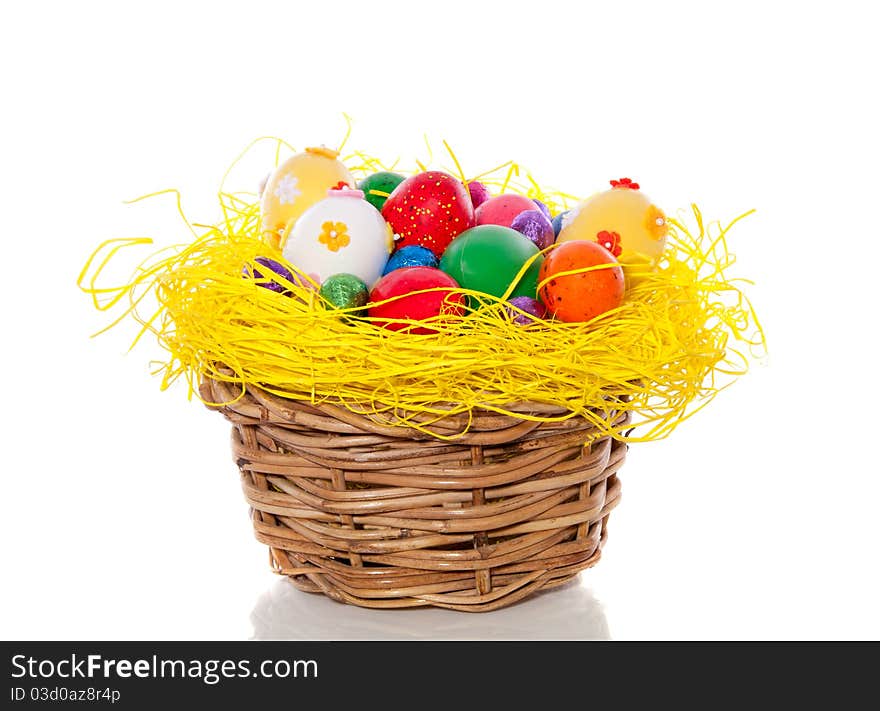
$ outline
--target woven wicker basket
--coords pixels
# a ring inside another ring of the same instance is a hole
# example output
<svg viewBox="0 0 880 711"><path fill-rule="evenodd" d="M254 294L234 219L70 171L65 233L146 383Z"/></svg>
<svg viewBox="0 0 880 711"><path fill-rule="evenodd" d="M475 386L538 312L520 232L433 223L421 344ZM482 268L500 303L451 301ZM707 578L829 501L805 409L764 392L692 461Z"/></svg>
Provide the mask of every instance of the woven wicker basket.
<svg viewBox="0 0 880 711"><path fill-rule="evenodd" d="M315 406L274 396L250 386L245 395L233 404L217 407L233 425L232 446L246 500L251 505L256 538L270 547L271 566L302 590L318 592L345 603L374 608L440 607L466 611L486 611L504 607L543 589L561 585L599 560L610 512L619 501L620 487L616 473L624 461L626 445L596 434L593 425L581 417L545 424L486 412L475 412L468 433L450 443L408 427L391 427L332 404ZM230 402L238 392L226 383L208 379L201 384L201 395L207 402ZM451 416L431 426L434 431L449 435L462 430L466 420ZM510 410L553 415L562 411L551 407L525 404ZM627 424L627 413L609 413L616 424Z"/></svg>

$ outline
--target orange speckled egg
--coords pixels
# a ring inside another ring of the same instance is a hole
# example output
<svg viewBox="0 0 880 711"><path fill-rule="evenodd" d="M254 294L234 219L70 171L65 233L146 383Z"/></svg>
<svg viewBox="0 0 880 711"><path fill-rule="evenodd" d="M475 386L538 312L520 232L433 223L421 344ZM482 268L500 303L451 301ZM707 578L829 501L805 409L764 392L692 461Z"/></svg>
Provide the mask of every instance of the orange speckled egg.
<svg viewBox="0 0 880 711"><path fill-rule="evenodd" d="M595 241L573 240L558 245L546 255L539 276L539 297L547 308L557 319L567 322L586 322L620 305L623 300L625 284L623 270L613 255ZM556 276L564 273L591 267L601 267L577 274Z"/></svg>

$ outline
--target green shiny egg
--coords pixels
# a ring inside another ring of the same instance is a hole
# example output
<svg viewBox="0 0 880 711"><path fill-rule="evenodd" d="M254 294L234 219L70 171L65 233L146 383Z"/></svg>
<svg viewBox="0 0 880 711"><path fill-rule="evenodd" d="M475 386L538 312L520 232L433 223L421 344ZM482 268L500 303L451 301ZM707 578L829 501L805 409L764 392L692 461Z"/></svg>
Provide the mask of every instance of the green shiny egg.
<svg viewBox="0 0 880 711"><path fill-rule="evenodd" d="M525 263L540 251L535 244L522 234L508 227L486 224L468 229L455 238L443 253L440 263L440 269L454 278L461 287L497 296L502 297ZM516 284L508 298L519 296L536 298L539 271L543 262L543 256L538 256Z"/></svg>

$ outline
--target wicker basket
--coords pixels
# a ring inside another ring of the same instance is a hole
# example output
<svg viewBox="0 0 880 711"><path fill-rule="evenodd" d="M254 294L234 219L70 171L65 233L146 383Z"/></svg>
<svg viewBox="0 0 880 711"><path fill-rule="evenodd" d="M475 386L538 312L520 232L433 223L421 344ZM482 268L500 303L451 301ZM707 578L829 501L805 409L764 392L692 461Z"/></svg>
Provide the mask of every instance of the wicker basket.
<svg viewBox="0 0 880 711"><path fill-rule="evenodd" d="M302 590L321 593L341 602L372 608L440 607L466 611L486 611L504 607L541 590L561 585L598 561L607 531L607 520L621 493L616 473L624 461L626 445L596 434L590 422L579 417L553 423L540 423L487 412L474 413L468 433L450 443L408 427L391 427L332 404L316 406L279 398L250 386L242 399L218 408L233 425L232 447L258 540L269 546L272 567ZM230 402L238 392L218 380L204 380L200 392L207 402ZM451 416L431 426L434 431L449 435L462 430L465 420ZM554 415L562 411L546 406L525 404L511 410ZM627 413L610 413L616 424L626 424Z"/></svg>

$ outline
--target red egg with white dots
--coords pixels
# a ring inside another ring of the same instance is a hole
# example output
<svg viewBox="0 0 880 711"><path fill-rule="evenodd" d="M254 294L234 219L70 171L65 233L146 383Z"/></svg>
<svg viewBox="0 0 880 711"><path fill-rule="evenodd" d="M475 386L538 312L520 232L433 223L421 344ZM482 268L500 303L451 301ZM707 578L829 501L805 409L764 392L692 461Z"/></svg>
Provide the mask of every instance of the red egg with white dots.
<svg viewBox="0 0 880 711"><path fill-rule="evenodd" d="M480 225L489 224L500 225L509 228L515 218L524 211L537 209L536 202L520 194L511 193L500 195L490 198L481 204L475 212L476 224Z"/></svg>
<svg viewBox="0 0 880 711"><path fill-rule="evenodd" d="M399 184L387 199L381 211L383 216L397 237L395 248L418 245L428 248L439 258L452 240L462 232L474 226L474 208L467 188L459 179L440 171L428 171L411 176Z"/></svg>

